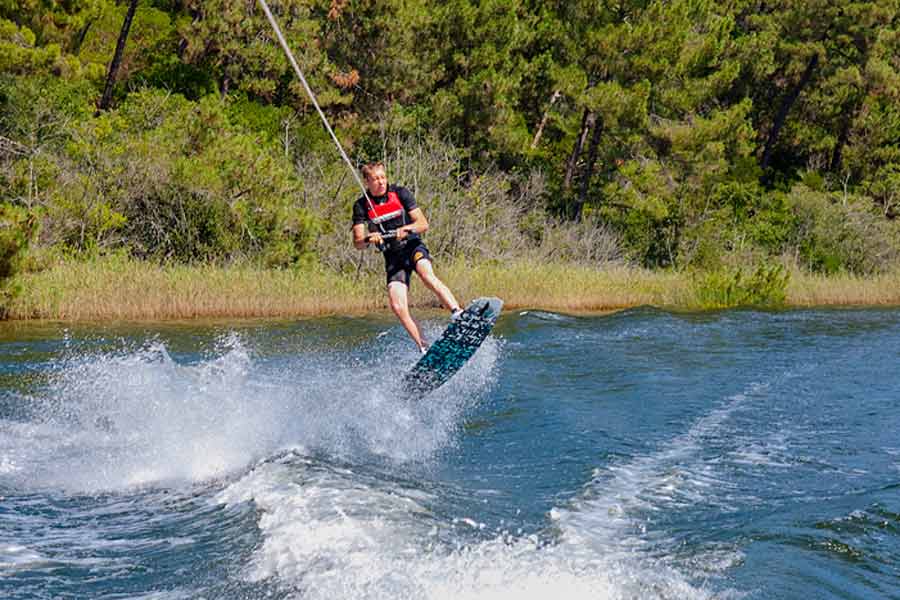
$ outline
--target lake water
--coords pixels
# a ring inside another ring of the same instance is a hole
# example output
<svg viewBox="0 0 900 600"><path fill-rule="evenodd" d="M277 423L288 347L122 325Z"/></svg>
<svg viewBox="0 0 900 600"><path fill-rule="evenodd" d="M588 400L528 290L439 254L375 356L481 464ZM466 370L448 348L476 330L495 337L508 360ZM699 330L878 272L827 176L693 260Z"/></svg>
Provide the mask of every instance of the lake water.
<svg viewBox="0 0 900 600"><path fill-rule="evenodd" d="M397 399L397 378L417 357L401 329L387 316L271 322L110 326L5 325L0 331L0 598L129 598L160 599L348 598L835 599L900 598L900 310L848 310L682 314L639 309L606 316L576 317L540 312L506 312L489 340L455 379L420 403ZM425 319L426 330L434 339L443 321Z"/></svg>

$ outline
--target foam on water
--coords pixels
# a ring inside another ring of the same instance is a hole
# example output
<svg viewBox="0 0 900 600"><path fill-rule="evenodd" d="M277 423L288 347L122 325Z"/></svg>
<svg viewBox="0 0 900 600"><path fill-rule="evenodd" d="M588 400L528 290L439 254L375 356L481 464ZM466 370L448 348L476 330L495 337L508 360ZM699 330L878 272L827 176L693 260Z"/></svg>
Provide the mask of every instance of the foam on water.
<svg viewBox="0 0 900 600"><path fill-rule="evenodd" d="M555 322L571 322L575 320L575 318L563 314L538 310L527 310L519 312L519 316L526 316L539 320Z"/></svg>
<svg viewBox="0 0 900 600"><path fill-rule="evenodd" d="M262 463L216 498L225 505L251 501L259 511L263 540L244 576L253 581L273 581L304 598L364 597L369 598L545 598L556 594L568 598L737 598L741 594L730 590L713 592L693 583L727 571L740 562L742 554L730 545L709 544L689 557L676 558L675 541L646 527L645 515L660 511L673 512L696 503L732 503L734 492L727 478L703 458L710 441L731 434L734 417L748 406L748 399L765 392L766 385L754 385L745 392L725 399L721 407L699 418L687 432L669 441L659 451L597 473L582 495L568 505L551 510L547 528L539 535L484 530L484 525L468 515L442 516L432 513L430 495L345 469L324 466L301 452L280 461ZM734 453L747 457L757 440L741 440Z"/></svg>
<svg viewBox="0 0 900 600"><path fill-rule="evenodd" d="M754 506L758 499L737 488L733 482L732 470L736 468L754 468L762 464L773 467L785 467L784 458L773 458L785 453L784 431L758 431L749 436L741 430L741 414L757 412L754 399L765 396L771 383L753 384L743 392L724 399L722 405L697 419L686 432L664 443L654 452L597 469L581 495L573 500L570 506L556 509L550 512L561 533L561 545L576 548L594 548L610 556L623 559L638 554L655 564L654 570L684 573L692 578L713 577L739 564L744 555L733 545L706 544L704 548L685 556L676 551L678 539L653 527L656 516L664 514L668 518L682 511L711 511L725 515L740 506Z"/></svg>
<svg viewBox="0 0 900 600"><path fill-rule="evenodd" d="M264 539L243 576L252 581L276 580L280 587L303 598L344 598L503 599L512 597L542 599L551 596L580 599L651 597L664 598L708 598L712 595L691 585L675 571L658 571L635 557L615 557L601 548L559 543L537 535L519 536L504 532L483 535L477 522L469 518L442 519L429 510L429 494L395 484L391 486L347 468L327 466L298 454L258 465L252 472L223 491L216 500L228 505L251 501L260 512L259 525Z"/></svg>
<svg viewBox="0 0 900 600"><path fill-rule="evenodd" d="M0 544L0 574L9 572L18 569L26 569L46 563L48 559L39 553L22 545L11 543Z"/></svg>
<svg viewBox="0 0 900 600"><path fill-rule="evenodd" d="M403 353L367 353L348 360L346 353L300 353L279 361L254 362L253 353L235 333L223 336L205 359L193 364L177 364L163 344L154 340L137 349L126 347L111 352L87 353L76 348L57 366L46 386L24 400L31 407L32 419L0 421L0 484L29 489L48 487L90 492L177 481L201 481L235 472L283 448L297 445L339 456L379 456L391 461L423 461L451 443L460 424L459 414L469 408L490 382L500 343L490 339L466 368L466 376L450 382L426 404L400 400L397 388L399 370L416 358L404 345Z"/></svg>

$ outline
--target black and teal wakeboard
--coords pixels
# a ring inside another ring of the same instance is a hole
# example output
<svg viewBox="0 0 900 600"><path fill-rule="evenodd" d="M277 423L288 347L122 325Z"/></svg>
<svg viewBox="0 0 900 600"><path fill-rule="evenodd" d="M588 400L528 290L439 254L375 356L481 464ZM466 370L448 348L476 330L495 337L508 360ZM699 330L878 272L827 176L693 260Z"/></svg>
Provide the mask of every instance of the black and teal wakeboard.
<svg viewBox="0 0 900 600"><path fill-rule="evenodd" d="M421 397L442 385L452 377L471 357L490 333L501 311L503 303L499 298L487 297L473 300L460 315L449 324L439 339L435 341L421 358L404 377L403 388L410 396Z"/></svg>

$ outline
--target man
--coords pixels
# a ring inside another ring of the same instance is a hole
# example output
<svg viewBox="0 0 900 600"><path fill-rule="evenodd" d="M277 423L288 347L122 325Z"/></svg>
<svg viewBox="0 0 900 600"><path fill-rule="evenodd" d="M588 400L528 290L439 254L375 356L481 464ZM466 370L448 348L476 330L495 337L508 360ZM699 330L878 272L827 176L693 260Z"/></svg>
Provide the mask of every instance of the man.
<svg viewBox="0 0 900 600"><path fill-rule="evenodd" d="M363 249L374 243L384 254L389 302L391 308L422 353L427 349L419 328L409 313L408 294L411 274L414 270L423 282L437 297L441 303L455 317L461 310L458 303L450 290L434 273L429 251L420 238L429 228L427 219L410 191L400 186L388 185L385 167L381 162L364 165L362 172L368 195L360 197L353 206L353 245L358 249Z"/></svg>

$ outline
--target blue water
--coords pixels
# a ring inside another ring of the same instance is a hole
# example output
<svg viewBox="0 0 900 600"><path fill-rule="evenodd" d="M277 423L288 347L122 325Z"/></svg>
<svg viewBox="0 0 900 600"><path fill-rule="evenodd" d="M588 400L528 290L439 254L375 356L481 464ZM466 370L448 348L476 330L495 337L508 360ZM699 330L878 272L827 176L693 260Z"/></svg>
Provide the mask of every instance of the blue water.
<svg viewBox="0 0 900 600"><path fill-rule="evenodd" d="M864 310L677 314L641 309L606 316L578 317L531 311L505 314L489 340L455 379L421 403L398 400L397 376L418 357L399 327L387 317L232 323L110 326L5 325L0 331L0 598L387 598L641 598L856 599L900 597L900 310ZM432 339L442 322L425 320Z"/></svg>

